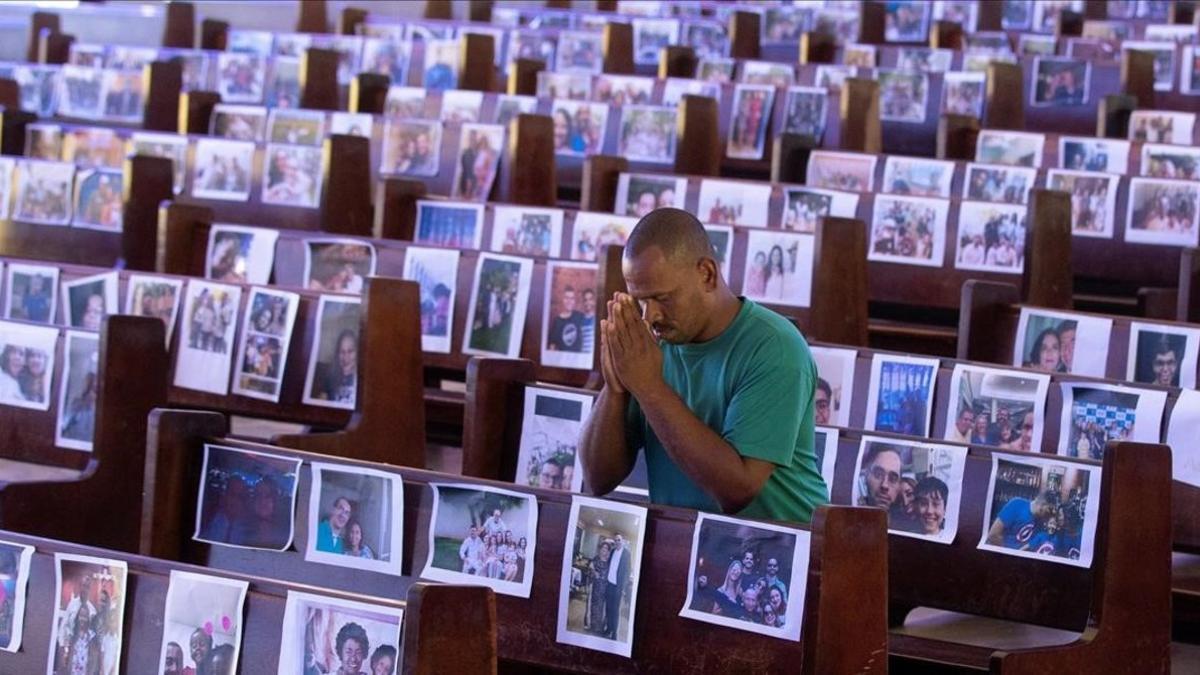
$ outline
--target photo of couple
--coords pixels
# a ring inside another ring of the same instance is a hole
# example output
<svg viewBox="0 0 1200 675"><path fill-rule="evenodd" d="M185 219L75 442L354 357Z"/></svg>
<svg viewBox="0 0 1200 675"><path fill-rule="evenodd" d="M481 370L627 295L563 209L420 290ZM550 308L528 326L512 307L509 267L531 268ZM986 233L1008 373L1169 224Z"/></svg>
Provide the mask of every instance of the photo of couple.
<svg viewBox="0 0 1200 675"><path fill-rule="evenodd" d="M905 440L864 437L860 445L857 476L852 489L853 504L860 506L874 506L888 511L888 528L890 532L950 544L957 533L958 513L967 448L942 445L925 445Z"/></svg>
<svg viewBox="0 0 1200 675"><path fill-rule="evenodd" d="M343 467L335 464L312 463L312 488L309 506L307 542L304 559L335 565L398 575L400 570L403 524L395 521L403 517L403 486L396 476L372 469Z"/></svg>

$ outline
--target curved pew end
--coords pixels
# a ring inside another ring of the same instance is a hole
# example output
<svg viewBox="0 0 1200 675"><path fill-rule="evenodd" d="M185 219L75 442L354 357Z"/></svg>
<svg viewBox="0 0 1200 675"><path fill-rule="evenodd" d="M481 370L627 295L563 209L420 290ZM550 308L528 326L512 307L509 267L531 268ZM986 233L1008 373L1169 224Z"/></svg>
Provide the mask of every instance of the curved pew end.
<svg viewBox="0 0 1200 675"><path fill-rule="evenodd" d="M406 618L402 645L403 675L433 675L437 673L455 673L459 675L495 675L498 659L495 592L488 587L432 584L417 582L409 588L406 603Z"/></svg>

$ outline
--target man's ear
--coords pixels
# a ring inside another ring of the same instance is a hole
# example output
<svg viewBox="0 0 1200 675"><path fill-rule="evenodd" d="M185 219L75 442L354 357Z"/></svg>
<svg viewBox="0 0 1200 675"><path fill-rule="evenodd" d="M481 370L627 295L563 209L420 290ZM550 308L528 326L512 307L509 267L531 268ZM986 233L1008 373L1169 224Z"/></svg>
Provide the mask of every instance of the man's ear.
<svg viewBox="0 0 1200 675"><path fill-rule="evenodd" d="M702 282L706 290L712 291L717 288L720 271L716 261L710 257L702 257L697 264L697 268Z"/></svg>

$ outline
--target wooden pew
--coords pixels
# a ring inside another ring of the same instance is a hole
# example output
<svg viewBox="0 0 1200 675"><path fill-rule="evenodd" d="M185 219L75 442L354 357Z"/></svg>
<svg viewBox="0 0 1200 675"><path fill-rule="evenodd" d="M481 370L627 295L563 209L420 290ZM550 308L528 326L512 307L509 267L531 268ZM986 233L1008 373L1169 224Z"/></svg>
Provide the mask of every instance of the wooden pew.
<svg viewBox="0 0 1200 675"><path fill-rule="evenodd" d="M49 659L55 611L55 554L66 554L123 561L128 569L120 667L121 672L153 673L161 670L159 659L163 637L163 613L172 571L215 576L249 583L244 616L237 619L242 633L238 672L273 673L278 667L285 605L289 592L314 592L344 600L362 600L358 594L283 582L272 578L212 570L202 567L0 530L0 540L35 547L30 566L22 649L18 652L0 652L0 671L15 673L44 672ZM404 610L402 647L405 673L426 673L452 665L455 672L484 675L496 672L496 622L494 593L489 588L417 583L408 587L406 601L395 600L395 592L368 599L371 603ZM428 639L433 630L444 639Z"/></svg>
<svg viewBox="0 0 1200 675"><path fill-rule="evenodd" d="M630 672L682 668L692 672L724 672L731 664L769 670L785 669L796 672L882 672L883 664L878 655L884 643L882 513L866 509L819 509L811 528L813 539L801 643L790 643L741 632L706 628L677 616L687 591L686 569L695 511L652 506L641 570L644 588L655 589L652 602L645 594L639 606L632 660L553 643L559 575L570 503L569 494L531 489L539 501L539 544L537 548L535 582L529 600L505 596L497 598L499 655L508 668L568 669L580 672ZM319 583L370 595L391 594L410 585L426 557L432 493L428 485L435 482L463 482L512 489L512 485L429 472L353 462L342 464L384 470L402 477L405 483L405 553L402 578L342 568L332 576L325 567L303 561L301 552L280 553L206 545L190 540L204 441L211 441L314 461L327 461L331 458L275 447L220 439L226 424L222 415L161 409L153 414L146 466L153 466L143 519L157 524L153 532L145 530L141 552L159 557L201 563L210 568L273 576L300 583ZM297 517L297 549L303 549L308 522L303 507ZM697 651L685 636L702 636L708 648L724 654L722 659L709 658L708 649ZM299 503L308 503L307 468L302 468Z"/></svg>

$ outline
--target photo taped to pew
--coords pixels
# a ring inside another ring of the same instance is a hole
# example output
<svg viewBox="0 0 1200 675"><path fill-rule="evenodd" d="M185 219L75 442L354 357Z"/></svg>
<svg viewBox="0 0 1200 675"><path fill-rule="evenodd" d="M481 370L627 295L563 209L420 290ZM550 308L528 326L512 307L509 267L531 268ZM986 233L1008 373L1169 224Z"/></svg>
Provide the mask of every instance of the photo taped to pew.
<svg viewBox="0 0 1200 675"><path fill-rule="evenodd" d="M513 482L519 485L580 493L583 476L577 453L578 440L584 423L594 402L594 395L588 391L530 385L525 387L524 404L517 469Z"/></svg>
<svg viewBox="0 0 1200 675"><path fill-rule="evenodd" d="M476 124L462 124L454 173L454 178L451 188L451 198L482 202L487 201L497 174L501 154L505 146L505 128L498 125Z"/></svg>
<svg viewBox="0 0 1200 675"><path fill-rule="evenodd" d="M1014 274L1021 274L1024 270L1027 223L1027 208L1023 205L962 201L959 207L955 268Z"/></svg>
<svg viewBox="0 0 1200 675"><path fill-rule="evenodd" d="M735 59L722 56L711 56L701 58L697 69L696 79L707 83L719 85L732 82L733 71L737 63Z"/></svg>
<svg viewBox="0 0 1200 675"><path fill-rule="evenodd" d="M277 109L270 110L267 124L266 140L271 143L320 147L325 136L325 113L321 111ZM331 130L330 133L337 133Z"/></svg>
<svg viewBox="0 0 1200 675"><path fill-rule="evenodd" d="M356 405L360 343L361 302L359 298L325 295L321 295L319 301L316 320L318 331L309 356L303 398L303 404L354 410Z"/></svg>
<svg viewBox="0 0 1200 675"><path fill-rule="evenodd" d="M877 353L872 358L867 407L864 429L871 431L884 431L913 436L928 437L931 429L932 405L939 363L939 359Z"/></svg>
<svg viewBox="0 0 1200 675"><path fill-rule="evenodd" d="M24 155L29 159L58 162L63 160L63 131L61 125L48 123L31 123L26 126L25 134Z"/></svg>
<svg viewBox="0 0 1200 675"><path fill-rule="evenodd" d="M924 73L936 72L943 73L951 69L954 53L952 49L902 46L897 48L896 70L905 72Z"/></svg>
<svg viewBox="0 0 1200 675"><path fill-rule="evenodd" d="M14 158L0 157L0 219L8 219L9 207L12 197L12 193L13 177L16 165L16 161Z"/></svg>
<svg viewBox="0 0 1200 675"><path fill-rule="evenodd" d="M1048 372L1067 373L1096 377L1105 377L1112 320L1075 313L1062 312L1022 306L1014 346L1013 366L1031 368Z"/></svg>
<svg viewBox="0 0 1200 675"><path fill-rule="evenodd" d="M425 40L423 70L420 85L432 91L445 90L457 89L459 76L459 41L452 39Z"/></svg>
<svg viewBox="0 0 1200 675"><path fill-rule="evenodd" d="M1172 411L1165 436L1164 442L1171 447L1173 479L1192 486L1200 487L1200 445L1195 444L1195 439L1200 436L1200 392L1192 389L1182 389L1179 394Z"/></svg>
<svg viewBox="0 0 1200 675"><path fill-rule="evenodd" d="M219 103L214 106L210 120L210 137L241 141L261 142L264 138L267 125L268 111L266 107L259 105L240 105Z"/></svg>
<svg viewBox="0 0 1200 675"><path fill-rule="evenodd" d="M1183 47L1183 55L1181 67L1180 83L1179 92L1190 95L1200 94L1200 49L1193 45L1188 45Z"/></svg>
<svg viewBox="0 0 1200 675"><path fill-rule="evenodd" d="M813 345L809 348L817 368L817 382L814 397L814 420L817 425L850 426L850 413L854 387L854 375L857 356L856 350Z"/></svg>
<svg viewBox="0 0 1200 675"><path fill-rule="evenodd" d="M1080 171L1101 172L1119 174L1125 174L1128 169L1128 161L1131 144L1128 140L1106 139L1083 137L1059 136L1058 151L1059 168Z"/></svg>
<svg viewBox="0 0 1200 675"><path fill-rule="evenodd" d="M647 515L647 508L624 503L575 495L572 500L563 549L556 631L556 642L631 657L636 607Z"/></svg>
<svg viewBox="0 0 1200 675"><path fill-rule="evenodd" d="M795 70L791 64L760 60L741 60L737 80L738 85L751 85L768 87L773 100L774 89L792 87L795 82ZM772 106L764 105L764 110L770 110ZM735 107L735 115L739 108Z"/></svg>
<svg viewBox="0 0 1200 675"><path fill-rule="evenodd" d="M104 69L97 67L63 64L58 81L57 114L63 117L96 120L101 118L105 108L104 85Z"/></svg>
<svg viewBox="0 0 1200 675"><path fill-rule="evenodd" d="M0 605L0 649L14 653L21 650L30 564L32 555L34 550L32 546L7 542L0 540L0 588L3 592L5 600Z"/></svg>
<svg viewBox="0 0 1200 675"><path fill-rule="evenodd" d="M418 200L416 226L413 242L418 244L451 248L476 250L481 249L484 214L484 204L434 200Z"/></svg>
<svg viewBox="0 0 1200 675"><path fill-rule="evenodd" d="M814 32L825 33L835 36L841 42L853 42L860 34L861 15L857 10L846 10L844 5L836 10L832 7L818 10L815 15L814 25Z"/></svg>
<svg viewBox="0 0 1200 675"><path fill-rule="evenodd" d="M1141 175L1149 177L1190 180L1200 180L1200 149L1184 146L1178 146L1166 144L1144 143L1141 149L1141 160L1140 165Z"/></svg>
<svg viewBox="0 0 1200 675"><path fill-rule="evenodd" d="M742 293L748 299L770 305L797 307L808 307L811 303L811 297L814 256L814 235L771 230L750 230L748 234Z"/></svg>
<svg viewBox="0 0 1200 675"><path fill-rule="evenodd" d="M590 73L576 72L560 72L538 71L535 93L538 99L552 98L555 107L563 107L573 111L574 106L558 106L560 102L574 101L579 102L592 100L593 96L593 77ZM606 104L601 112L607 116L608 107ZM600 125L598 131L602 134L604 125Z"/></svg>
<svg viewBox="0 0 1200 675"><path fill-rule="evenodd" d="M1057 169L1050 169L1047 173L1047 189L1066 191L1071 195L1072 223L1072 235L1099 238L1112 238L1117 196L1120 180L1118 175L1094 172Z"/></svg>
<svg viewBox="0 0 1200 675"><path fill-rule="evenodd" d="M18 160L15 173L15 197L12 220L51 225L66 225L71 221L75 167L71 163L30 160Z"/></svg>
<svg viewBox="0 0 1200 675"><path fill-rule="evenodd" d="M593 81L590 99L595 102L613 105L619 108L630 105L646 105L650 103L655 87L655 78L650 77L604 74L595 76Z"/></svg>
<svg viewBox="0 0 1200 675"><path fill-rule="evenodd" d="M867 260L933 267L942 267L945 259L946 229L950 201L941 199L897 196L880 194L875 196L873 205L871 242Z"/></svg>
<svg viewBox="0 0 1200 675"><path fill-rule="evenodd" d="M1168 387L1196 388L1198 359L1200 351L1200 329L1168 324L1160 324L1132 321L1130 325L1129 349L1127 358L1126 381Z"/></svg>
<svg viewBox="0 0 1200 675"><path fill-rule="evenodd" d="M89 452L93 451L93 441L98 390L100 383L98 378L99 360L99 340L96 334L71 330L66 332L66 340L64 348L64 369L59 391L56 427L55 446Z"/></svg>
<svg viewBox="0 0 1200 675"><path fill-rule="evenodd" d="M542 365L585 370L592 370L597 326L596 318L598 269L596 264L590 263L551 261L546 262L545 298L542 317L541 361Z"/></svg>
<svg viewBox="0 0 1200 675"><path fill-rule="evenodd" d="M494 105L494 114L491 123L507 127L511 121L521 114L536 114L539 100L534 96L518 95L506 95L502 94L497 96Z"/></svg>
<svg viewBox="0 0 1200 675"><path fill-rule="evenodd" d="M428 554L421 574L422 578L451 583L489 586L498 593L524 598L529 598L533 580L537 538L538 505L536 497L530 494L470 484L446 484L430 483L433 493L433 507L429 529Z"/></svg>
<svg viewBox="0 0 1200 675"><path fill-rule="evenodd" d="M440 166L443 127L440 122L421 120L400 120L389 117L385 120L382 142L380 172L384 174L404 174L422 176L437 176Z"/></svg>
<svg viewBox="0 0 1200 675"><path fill-rule="evenodd" d="M880 120L885 121L918 124L924 124L927 114L929 91L929 79L927 74L918 72L904 72L896 70L878 69L874 75L879 85L880 101Z"/></svg>
<svg viewBox="0 0 1200 675"><path fill-rule="evenodd" d="M355 113L342 111L330 112L328 131L328 135L346 135L373 138L374 118L370 113ZM320 139L315 145L321 145Z"/></svg>
<svg viewBox="0 0 1200 675"><path fill-rule="evenodd" d="M79 171L75 185L73 226L119 232L123 226L123 174L121 170L92 169Z"/></svg>
<svg viewBox="0 0 1200 675"><path fill-rule="evenodd" d="M1099 506L1101 466L1042 455L1010 455L993 452L991 476L984 516L983 530L978 549L1086 568L1091 567Z"/></svg>
<svg viewBox="0 0 1200 675"><path fill-rule="evenodd" d="M366 278L375 276L377 256L374 245L367 241L333 238L304 239L305 264L303 277L305 289L362 295Z"/></svg>
<svg viewBox="0 0 1200 675"><path fill-rule="evenodd" d="M572 226L572 236L569 257L573 260L595 262L606 245L623 246L630 233L638 222L639 218L584 211L577 211Z"/></svg>
<svg viewBox="0 0 1200 675"><path fill-rule="evenodd" d="M238 353L238 369L234 378L232 388L233 393L253 398L275 402L279 401L293 329L300 299L298 294L252 287L245 309Z"/></svg>
<svg viewBox="0 0 1200 675"><path fill-rule="evenodd" d="M769 223L770 200L772 189L772 184L704 178L700 180L698 203L695 215L704 223L732 225L763 228L767 227Z"/></svg>
<svg viewBox="0 0 1200 675"><path fill-rule="evenodd" d="M1132 441L1150 443L1160 443L1162 422L1168 391L1097 383L1061 382L1062 398L1062 412L1057 449L1058 455L1102 461L1107 442Z"/></svg>
<svg viewBox="0 0 1200 675"><path fill-rule="evenodd" d="M1057 37L1052 35L1039 35L1023 33L1017 36L1017 54L1023 58L1029 57L1050 56L1055 54L1057 47ZM1055 0L1047 0L1052 2Z"/></svg>
<svg viewBox="0 0 1200 675"><path fill-rule="evenodd" d="M817 467L821 474L824 483L827 498L831 497L834 479L840 433L838 428L817 426L814 432L814 449L817 461Z"/></svg>
<svg viewBox="0 0 1200 675"><path fill-rule="evenodd" d="M9 263L7 267L5 288L7 294L4 318L37 323L54 323L57 308L59 268L51 266L16 263Z"/></svg>
<svg viewBox="0 0 1200 675"><path fill-rule="evenodd" d="M495 252L537 257L558 257L562 244L562 232L564 213L562 209L519 206L495 205L493 209L491 250Z"/></svg>
<svg viewBox="0 0 1200 675"><path fill-rule="evenodd" d="M289 675L309 672L326 673L361 673L365 670L388 675L401 671L399 660L400 632L405 610L398 606L367 603L288 590L284 613L278 675Z"/></svg>
<svg viewBox="0 0 1200 675"><path fill-rule="evenodd" d="M1130 179L1128 197L1128 211L1125 234L1126 241L1147 244L1194 247L1200 244L1200 182L1178 180L1135 177Z"/></svg>
<svg viewBox="0 0 1200 675"><path fill-rule="evenodd" d="M171 569L163 618L163 633L159 659L162 675L189 672L223 675L235 673L240 652L243 627L244 605L249 582Z"/></svg>
<svg viewBox="0 0 1200 675"><path fill-rule="evenodd" d="M808 136L820 143L824 137L828 112L828 92L822 87L794 86L787 89L783 113L782 132Z"/></svg>
<svg viewBox="0 0 1200 675"><path fill-rule="evenodd" d="M762 44L779 44L798 43L803 32L811 25L813 8L797 6L769 6L764 8L763 19Z"/></svg>
<svg viewBox="0 0 1200 675"><path fill-rule="evenodd" d="M1163 41L1147 37L1146 41L1126 40L1121 43L1122 53L1133 50L1150 53L1153 57L1154 91L1159 92L1170 92L1173 88L1176 69L1176 45L1171 41Z"/></svg>
<svg viewBox="0 0 1200 675"><path fill-rule="evenodd" d="M1030 105L1036 107L1082 106L1088 104L1091 75L1091 61L1068 58L1039 56L1033 59L1033 78Z"/></svg>
<svg viewBox="0 0 1200 675"><path fill-rule="evenodd" d="M126 152L135 155L139 154L170 159L173 163L173 191L176 195L183 191L186 179L188 144L188 138L182 135L155 133L136 131L130 135Z"/></svg>
<svg viewBox="0 0 1200 675"><path fill-rule="evenodd" d="M433 100L424 88L398 85L394 84L389 87L385 99L384 118L388 123L394 120L403 121L436 120L437 114L426 113L426 103ZM436 122L438 126L438 133L440 138L441 128L440 122Z"/></svg>
<svg viewBox="0 0 1200 675"><path fill-rule="evenodd" d="M884 39L888 42L922 42L927 40L929 29L931 3L911 0L894 0L886 3L885 16Z"/></svg>
<svg viewBox="0 0 1200 675"><path fill-rule="evenodd" d="M848 44L843 48L842 65L860 68L875 68L878 60L876 46L864 44ZM841 89L845 79L856 76L853 70L847 74L838 78L834 89ZM820 82L822 78L818 76L816 81Z"/></svg>
<svg viewBox="0 0 1200 675"><path fill-rule="evenodd" d="M1045 407L1050 381L1050 375L983 367L960 363L955 365L951 379L950 391L952 397L948 404L944 439L959 443L997 447L1005 450L1036 452L1041 451L1045 417Z"/></svg>
<svg viewBox="0 0 1200 675"><path fill-rule="evenodd" d="M166 344L169 349L177 318L183 286L183 279L135 274L131 274L127 281L127 291L125 303L125 314L133 316L141 316L158 318L163 321L165 328Z"/></svg>
<svg viewBox="0 0 1200 675"><path fill-rule="evenodd" d="M822 218L830 216L845 218L856 218L860 194L855 193L807 187L797 187L783 186L783 205L782 228L807 233L814 233L818 222Z"/></svg>
<svg viewBox="0 0 1200 675"><path fill-rule="evenodd" d="M115 674L121 659L128 569L124 561L61 553L55 553L55 580L54 613L46 675L67 675L77 672Z"/></svg>
<svg viewBox="0 0 1200 675"><path fill-rule="evenodd" d="M775 87L770 84L737 84L734 88L730 125L725 154L729 158L752 159L762 159L774 101Z"/></svg>
<svg viewBox="0 0 1200 675"><path fill-rule="evenodd" d="M433 249L410 246L406 249L402 278L418 282L420 289L420 301L422 344L422 351L448 354L451 350L452 334L460 252L453 249Z"/></svg>
<svg viewBox="0 0 1200 675"><path fill-rule="evenodd" d="M714 257L720 267L722 276L728 283L731 279L731 262L730 257L734 235L733 226L719 225L703 225L712 249Z"/></svg>
<svg viewBox="0 0 1200 675"><path fill-rule="evenodd" d="M551 114L553 121L555 155L579 157L602 153L605 146L608 116L611 107L606 104L591 103L561 98L553 98Z"/></svg>
<svg viewBox="0 0 1200 675"><path fill-rule="evenodd" d="M57 82L60 76L60 66L17 63L0 64L0 74L19 82L20 109L33 113L44 119L53 116L57 102L58 87Z"/></svg>
<svg viewBox="0 0 1200 675"><path fill-rule="evenodd" d="M965 170L962 192L963 199L998 203L1019 204L1027 204L1029 192L1034 186L1037 175L1037 169L1011 166L968 163Z"/></svg>
<svg viewBox="0 0 1200 675"><path fill-rule="evenodd" d="M946 544L952 543L957 533L967 447L922 443L900 439L875 437L864 435L860 443L852 492L852 504L859 506L872 506L885 509L888 513L888 528L890 533Z"/></svg>
<svg viewBox="0 0 1200 675"><path fill-rule="evenodd" d="M247 141L236 141L211 138L200 138L195 141L194 162L191 193L194 198L244 202L249 199L255 152L255 143Z"/></svg>
<svg viewBox="0 0 1200 675"><path fill-rule="evenodd" d="M400 576L403 556L403 482L398 475L367 468L311 462L312 484L308 509L308 528L304 560Z"/></svg>
<svg viewBox="0 0 1200 675"><path fill-rule="evenodd" d="M806 186L856 192L871 192L874 188L874 176L877 159L876 155L815 150L809 154L806 176Z"/></svg>
<svg viewBox="0 0 1200 675"><path fill-rule="evenodd" d="M266 284L271 276L279 230L223 224L215 224L210 227L207 248L205 278L214 281L231 283Z"/></svg>
<svg viewBox="0 0 1200 675"><path fill-rule="evenodd" d="M216 88L223 102L257 104L263 102L267 66L265 55L227 51L216 54ZM232 34L238 31L231 31L230 43L232 44Z"/></svg>
<svg viewBox="0 0 1200 675"><path fill-rule="evenodd" d="M471 293L465 338L462 350L463 354L515 357L519 354L523 335L533 269L533 259L482 253L478 257Z"/></svg>
<svg viewBox="0 0 1200 675"><path fill-rule="evenodd" d="M183 321L175 362L174 386L222 395L228 394L229 376L232 360L232 348L242 288L238 286L208 283L193 279L187 284Z"/></svg>
<svg viewBox="0 0 1200 675"><path fill-rule="evenodd" d="M660 51L670 45L678 44L680 32L680 21L676 19L648 18L636 18L632 19L633 35L634 63L640 65L658 65Z"/></svg>
<svg viewBox="0 0 1200 675"><path fill-rule="evenodd" d="M1052 33L1056 31L1062 18L1062 12L1069 10L1079 13L1083 10L1083 3L1078 0L1043 0L1032 3L1032 15L1029 27L1035 32Z"/></svg>
<svg viewBox="0 0 1200 675"><path fill-rule="evenodd" d="M993 129L982 129L979 133L975 162L1037 168L1042 166L1045 134Z"/></svg>
<svg viewBox="0 0 1200 675"><path fill-rule="evenodd" d="M441 99L441 109L439 117L443 124L452 126L467 123L478 123L480 119L480 114L483 103L483 93L478 91L447 90L442 92Z"/></svg>
<svg viewBox="0 0 1200 675"><path fill-rule="evenodd" d="M266 165L263 172L262 203L311 208L316 208L319 204L322 192L323 177L322 162L322 148L318 146L296 145L287 145L268 143L265 149Z"/></svg>
<svg viewBox="0 0 1200 675"><path fill-rule="evenodd" d="M63 137L62 160L74 164L81 169L104 168L120 171L125 157L125 145L112 128L80 127L72 129Z"/></svg>
<svg viewBox="0 0 1200 675"><path fill-rule="evenodd" d="M661 100L662 105L673 106L677 107L685 95L705 96L719 101L721 90L718 84L697 79L667 78L664 85Z"/></svg>
<svg viewBox="0 0 1200 675"><path fill-rule="evenodd" d="M559 38L557 54L557 62L554 70L563 72L580 71L595 73L601 72L603 59L602 35L598 32L576 31L567 31L559 32Z"/></svg>
<svg viewBox="0 0 1200 675"><path fill-rule="evenodd" d="M1129 134L1128 140L1189 146L1193 141L1193 131L1196 119L1196 113L1158 110L1133 110L1130 115L1128 126Z"/></svg>
<svg viewBox="0 0 1200 675"><path fill-rule="evenodd" d="M56 350L59 328L27 325L5 321L0 323L0 405L45 411L50 409L50 394L56 358Z"/></svg>
<svg viewBox="0 0 1200 675"><path fill-rule="evenodd" d="M66 303L64 314L65 323L72 328L80 328L90 331L100 331L102 317L119 312L118 297L119 274L115 271L95 275L62 282L62 295Z"/></svg>
<svg viewBox="0 0 1200 675"><path fill-rule="evenodd" d="M981 72L945 72L943 76L943 98L941 108L941 113L972 116L981 119L983 114L986 80L986 74Z"/></svg>
<svg viewBox="0 0 1200 675"><path fill-rule="evenodd" d="M951 197L951 184L955 170L955 162L891 155L886 158L880 192L918 197L932 197L947 198Z"/></svg>
<svg viewBox="0 0 1200 675"><path fill-rule="evenodd" d="M697 516L692 542L688 579L688 592L679 616L705 622L792 641L800 640L811 544L811 532L776 525L699 512Z"/></svg>
<svg viewBox="0 0 1200 675"><path fill-rule="evenodd" d="M298 478L301 460L275 455L206 443L196 511L196 526L192 538L197 541L236 547L283 551L291 546L294 535L294 518Z"/></svg>
<svg viewBox="0 0 1200 675"><path fill-rule="evenodd" d="M676 152L677 109L671 107L626 105L619 108L620 114L620 134L618 140L618 154L627 158L631 161L637 161L673 165Z"/></svg>

